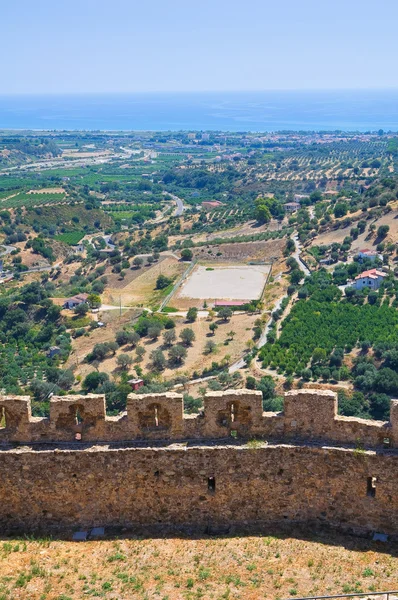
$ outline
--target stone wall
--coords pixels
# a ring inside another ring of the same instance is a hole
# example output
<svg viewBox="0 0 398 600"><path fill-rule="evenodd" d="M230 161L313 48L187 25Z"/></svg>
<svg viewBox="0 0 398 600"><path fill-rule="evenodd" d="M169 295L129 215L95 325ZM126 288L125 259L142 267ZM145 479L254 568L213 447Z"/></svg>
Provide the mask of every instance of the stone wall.
<svg viewBox="0 0 398 600"><path fill-rule="evenodd" d="M379 531L393 535L398 535L398 496L395 491L398 478L398 457L394 450L385 454L368 451L358 453L352 449L287 445L241 445L189 446L174 444L168 447L141 447L114 449L97 447L77 450L11 450L0 452L0 531L51 531L98 526L146 526L150 528L188 526L197 531L238 524L257 526L272 522L326 523L344 529Z"/></svg>
<svg viewBox="0 0 398 600"><path fill-rule="evenodd" d="M184 416L181 396L176 394L129 395L126 414L106 418L104 397L98 395L53 397L48 419L31 417L29 398L1 397L0 416L5 415L6 426L0 429L0 531L55 531L96 525L151 528L186 527L201 531L238 524L261 528L262 524L280 522L323 523L346 529L362 531L376 530L398 537L398 496L395 491L398 475L398 401L392 401L390 422L384 423L336 416L337 397L330 391L303 390L286 393L283 413L263 413L261 395L254 390L209 393L205 398L203 415Z"/></svg>
<svg viewBox="0 0 398 600"><path fill-rule="evenodd" d="M106 417L104 396L91 394L85 395L55 396L50 399L50 418L31 417L30 397L0 396L0 413L4 410L6 426L0 429L0 444L11 443L71 442L78 438L85 442L115 442L147 440L225 439L232 436L241 439L256 437L272 440L289 440L318 441L368 447L398 447L398 400L391 400L390 422L373 421L337 415L337 395L330 390L293 390L285 394L284 409L283 413L263 413L261 392L250 390L231 390L224 392L210 392L205 396L203 412L198 415L184 415L182 395L171 393L140 395L129 394L126 412L114 417Z"/></svg>

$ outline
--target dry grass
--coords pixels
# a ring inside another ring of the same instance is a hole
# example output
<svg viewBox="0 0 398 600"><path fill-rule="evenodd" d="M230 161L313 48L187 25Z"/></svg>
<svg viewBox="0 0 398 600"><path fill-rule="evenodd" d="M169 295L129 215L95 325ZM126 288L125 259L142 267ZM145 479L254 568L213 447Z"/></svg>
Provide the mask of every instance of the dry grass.
<svg viewBox="0 0 398 600"><path fill-rule="evenodd" d="M215 322L220 322L219 326L214 335L210 335L208 319L202 318L193 323L187 323L183 317L175 317L171 316L176 322L177 344L181 330L187 327L193 329L196 338L192 345L187 348L187 357L182 365L178 368L167 368L161 374L165 380L183 374L189 376L195 371L201 372L206 367L210 367L213 361L221 362L226 356L230 357L228 362L232 363L240 357L246 348L247 341L252 338L254 322L259 315L238 314L233 316L226 324L215 318ZM79 375L83 378L95 368L88 363L84 362L85 356L90 352L96 343L114 341L116 332L130 323L135 311L126 311L120 319L118 311L101 312L101 317L106 323L106 327L92 331L88 337L83 336L72 340L73 350L65 366L74 369L75 376ZM145 349L146 353L142 362L135 362L132 368L133 372L135 364L141 366L145 371L150 370L150 355L153 350L162 349L167 359L168 349L164 348L162 334L157 341L152 341L148 338L143 338L140 343ZM119 354L126 353L136 360L136 352L129 346L123 346L114 355L101 362L100 371L116 375L120 375L116 360ZM207 340L213 341L216 345L214 352L206 355L202 354ZM228 335L233 330L235 334L231 340ZM224 344L228 339L228 345Z"/></svg>
<svg viewBox="0 0 398 600"><path fill-rule="evenodd" d="M118 284L113 287L108 285L102 297L104 304L118 305L121 299L122 305L127 306L139 305L152 306L159 304L165 292L156 290L156 281L159 275L162 274L174 280L183 273L187 265L178 261L174 258L166 258L147 270L136 276L138 271L133 271L131 278L128 278L125 285Z"/></svg>
<svg viewBox="0 0 398 600"><path fill-rule="evenodd" d="M297 596L397 589L398 585L397 548L341 535L305 536L300 540L279 534L271 536L221 537L150 539L125 539L78 543L63 541L39 540L35 541L7 540L0 541L0 599L7 600L78 600L83 598L180 600L235 599L256 600L260 598L276 599Z"/></svg>

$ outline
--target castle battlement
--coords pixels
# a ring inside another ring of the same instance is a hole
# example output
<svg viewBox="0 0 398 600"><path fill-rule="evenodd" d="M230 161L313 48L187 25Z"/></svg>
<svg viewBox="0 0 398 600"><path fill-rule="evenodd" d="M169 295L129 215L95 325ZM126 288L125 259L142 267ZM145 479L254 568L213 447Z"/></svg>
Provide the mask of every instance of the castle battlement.
<svg viewBox="0 0 398 600"><path fill-rule="evenodd" d="M385 422L338 416L337 411L337 393L326 390L303 389L286 392L284 399L284 411L280 413L263 412L261 391L241 390L208 392L204 399L204 410L197 415L185 415L183 411L183 398L181 394L168 392L159 394L128 395L126 411L115 417L106 416L104 395L89 394L83 395L53 396L50 401L50 414L48 418L32 417L30 396L0 396L0 413L6 426L0 428L0 444L15 443L19 444L69 442L75 441L92 442L106 442L170 440L212 440L231 437L248 439L256 437L273 440L321 441L331 443L369 447L398 447L398 400L391 400L390 421Z"/></svg>
<svg viewBox="0 0 398 600"><path fill-rule="evenodd" d="M162 531L185 528L200 532L243 525L259 531L278 522L312 525L326 524L347 530L384 532L398 539L398 498L396 491L398 474L398 401L392 400L390 422L381 422L337 416L337 395L332 391L302 390L286 392L283 413L263 413L261 392L246 390L207 393L200 415L184 415L182 395L172 393L128 396L127 411L115 417L106 416L104 395L73 395L51 398L49 418L32 417L29 397L0 397L0 420L5 427L0 428L0 527L3 532L54 531L103 526ZM261 440L253 445L253 437Z"/></svg>

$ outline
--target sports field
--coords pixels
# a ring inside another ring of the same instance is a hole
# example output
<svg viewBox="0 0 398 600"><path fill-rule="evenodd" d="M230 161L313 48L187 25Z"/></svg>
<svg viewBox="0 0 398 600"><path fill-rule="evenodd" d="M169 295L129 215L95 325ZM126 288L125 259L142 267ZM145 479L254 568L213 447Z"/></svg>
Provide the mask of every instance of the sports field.
<svg viewBox="0 0 398 600"><path fill-rule="evenodd" d="M181 288L179 294L179 298L212 299L235 300L254 300L260 298L270 269L270 265L247 265L225 266L217 266L207 267L199 264Z"/></svg>

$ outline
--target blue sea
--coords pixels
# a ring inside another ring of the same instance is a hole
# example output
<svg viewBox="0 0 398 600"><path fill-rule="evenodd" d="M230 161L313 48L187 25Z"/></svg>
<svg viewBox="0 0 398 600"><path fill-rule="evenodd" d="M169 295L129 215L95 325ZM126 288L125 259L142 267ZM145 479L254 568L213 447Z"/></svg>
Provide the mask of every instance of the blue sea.
<svg viewBox="0 0 398 600"><path fill-rule="evenodd" d="M0 96L0 129L69 130L98 130L139 131L198 130L267 132L272 131L372 131L380 129L387 131L398 131L398 90L378 91L344 91L303 92L279 91L232 93L165 93L110 95L70 95Z"/></svg>

